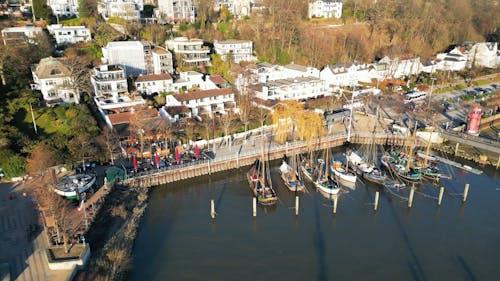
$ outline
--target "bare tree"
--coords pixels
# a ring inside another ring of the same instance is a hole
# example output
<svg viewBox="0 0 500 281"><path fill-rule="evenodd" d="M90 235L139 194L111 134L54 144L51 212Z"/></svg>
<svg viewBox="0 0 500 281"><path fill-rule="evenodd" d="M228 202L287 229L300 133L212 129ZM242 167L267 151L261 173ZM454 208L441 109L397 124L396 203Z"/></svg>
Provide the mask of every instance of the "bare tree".
<svg viewBox="0 0 500 281"><path fill-rule="evenodd" d="M43 176L45 173L46 169L54 165L55 161L51 150L45 142L40 142L34 147L26 161L26 165L29 172L39 174Z"/></svg>
<svg viewBox="0 0 500 281"><path fill-rule="evenodd" d="M80 56L74 52L69 52L61 61L66 67L68 69L70 81L69 82L69 86L75 93L75 102L79 102L80 93L83 92L90 94L91 90L90 83L90 74L89 70L91 63L91 59L90 55L84 55Z"/></svg>
<svg viewBox="0 0 500 281"><path fill-rule="evenodd" d="M228 139L227 139L230 133L234 127L235 125L234 120L235 122L235 117L231 110L228 113L220 117L220 123L224 131L224 137L228 140L226 140L228 145L232 144L230 143L232 142Z"/></svg>

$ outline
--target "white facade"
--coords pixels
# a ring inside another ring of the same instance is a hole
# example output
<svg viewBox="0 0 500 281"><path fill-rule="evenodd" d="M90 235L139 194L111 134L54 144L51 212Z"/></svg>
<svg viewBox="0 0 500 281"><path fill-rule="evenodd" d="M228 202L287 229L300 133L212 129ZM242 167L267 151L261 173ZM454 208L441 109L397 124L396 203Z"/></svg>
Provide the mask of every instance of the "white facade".
<svg viewBox="0 0 500 281"><path fill-rule="evenodd" d="M210 65L209 48L203 45L203 41L200 39L189 39L185 37L177 37L173 39L166 41L166 45L168 49L173 51L177 55L179 55L181 60L180 63L183 66L198 66L203 65L207 66Z"/></svg>
<svg viewBox="0 0 500 281"><path fill-rule="evenodd" d="M185 106L190 109L193 116L196 116L202 114L206 114L210 115L215 112L221 113L223 114L229 108L235 108L235 101L234 94L230 88L225 88L223 89L202 90L200 91L166 96L166 103L165 107L172 107Z"/></svg>
<svg viewBox="0 0 500 281"><path fill-rule="evenodd" d="M143 11L144 5L144 0L100 0L98 4L98 13L102 15L105 20L111 17L117 17L122 18L128 20L138 20L140 17L140 12Z"/></svg>
<svg viewBox="0 0 500 281"><path fill-rule="evenodd" d="M250 15L254 4L254 0L217 0L216 3L215 10L218 11L223 7L221 6L225 6L231 14L237 18Z"/></svg>
<svg viewBox="0 0 500 281"><path fill-rule="evenodd" d="M164 48L160 47L155 47L151 52L152 55L153 71L154 74L167 73L173 73L174 71L173 66L173 62L172 53Z"/></svg>
<svg viewBox="0 0 500 281"><path fill-rule="evenodd" d="M195 9L194 0L158 0L158 11L161 17L166 19L167 21L176 23L181 22L186 22L193 23L195 20Z"/></svg>
<svg viewBox="0 0 500 281"><path fill-rule="evenodd" d="M78 15L78 0L47 0L47 5L51 7L53 14L59 16L65 16L69 17L74 15Z"/></svg>
<svg viewBox="0 0 500 281"><path fill-rule="evenodd" d="M63 103L79 103L79 96L71 86L71 82L70 73L67 67L57 59L52 57L40 59L39 64L32 66L32 73L34 84L31 85L33 90L39 90L42 94L44 99L48 105L53 105Z"/></svg>
<svg viewBox="0 0 500 281"><path fill-rule="evenodd" d="M330 92L325 81L312 77L295 77L297 78L274 80L275 81L270 81L266 84L262 86L262 91L255 93L256 97L266 100L304 100L312 98L316 98L330 95Z"/></svg>
<svg viewBox="0 0 500 281"><path fill-rule="evenodd" d="M147 69L145 57L144 46L140 41L116 41L114 42L109 42L106 47L102 47L103 59L107 64L114 65L118 65L124 68L126 75L134 75L145 74L147 73Z"/></svg>
<svg viewBox="0 0 500 281"><path fill-rule="evenodd" d="M223 60L230 58L234 63L238 63L242 61L254 61L257 59L253 55L253 45L252 41L240 40L232 40L220 41L214 40L214 47L215 53L220 55Z"/></svg>
<svg viewBox="0 0 500 281"><path fill-rule="evenodd" d="M273 65L266 63L259 63L254 71L253 69L252 82L255 83L267 83L268 81L272 81L284 79L288 79L300 77L311 77L320 78L320 71L313 67L303 66L295 64L291 64L284 66L277 65Z"/></svg>
<svg viewBox="0 0 500 281"><path fill-rule="evenodd" d="M34 43L34 40L37 36L42 34L42 28L38 27L28 26L22 27L10 27L2 29L1 32L3 40L4 45L13 45L23 43Z"/></svg>
<svg viewBox="0 0 500 281"><path fill-rule="evenodd" d="M419 74L423 70L423 66L419 58L405 59L397 59L399 58L391 59L388 57L384 57L376 63L372 64L377 72L380 79L388 79L399 78L410 75L414 75Z"/></svg>
<svg viewBox="0 0 500 281"><path fill-rule="evenodd" d="M309 3L309 8L308 12L309 18L317 17L332 18L340 18L342 15L342 6L343 8L342 0L317 0Z"/></svg>
<svg viewBox="0 0 500 281"><path fill-rule="evenodd" d="M57 44L73 44L79 42L85 42L91 40L91 35L89 29L84 26L63 26L60 24L54 24L47 27L49 33L53 35L55 39Z"/></svg>
<svg viewBox="0 0 500 281"><path fill-rule="evenodd" d="M320 73L320 79L325 81L331 86L339 87L346 86L351 86L354 84L358 84L358 82L367 83L372 82L372 79L379 79L378 73L368 64L357 64L355 63L350 65L342 64L333 65L329 66L325 66Z"/></svg>
<svg viewBox="0 0 500 281"><path fill-rule="evenodd" d="M173 90L173 79L169 74L163 73L162 74L158 74L142 75L138 76L135 83L136 90L143 94L152 95L150 94L158 93L156 94L169 92Z"/></svg>
<svg viewBox="0 0 500 281"><path fill-rule="evenodd" d="M498 51L498 42L483 42L474 44L469 52L469 63L468 67L476 66L480 66L490 68L497 68L497 62L496 62Z"/></svg>

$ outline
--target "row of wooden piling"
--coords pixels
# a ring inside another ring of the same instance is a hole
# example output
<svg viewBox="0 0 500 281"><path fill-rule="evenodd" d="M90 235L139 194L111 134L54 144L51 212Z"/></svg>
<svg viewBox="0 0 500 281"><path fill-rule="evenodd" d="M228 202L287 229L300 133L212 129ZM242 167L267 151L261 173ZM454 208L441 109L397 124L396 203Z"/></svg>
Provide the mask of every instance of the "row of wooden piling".
<svg viewBox="0 0 500 281"><path fill-rule="evenodd" d="M214 199L210 199L210 215L213 220L216 216L215 204L214 206ZM470 185L467 183L464 188L462 195L462 203L466 202L469 190ZM255 217L257 216L257 198L253 196L252 205L252 216ZM412 207L415 189L416 188L412 187L408 199L408 208ZM379 191L376 191L374 201L373 207L374 211L378 211L378 204L380 195ZM332 197L333 201L333 211L332 209L333 214L337 214L338 199L338 195L335 195ZM440 187L439 194L437 201L437 205L441 206L442 201L445 189L444 187ZM299 214L299 196L295 196L295 205L294 209L295 211L295 215L298 216Z"/></svg>

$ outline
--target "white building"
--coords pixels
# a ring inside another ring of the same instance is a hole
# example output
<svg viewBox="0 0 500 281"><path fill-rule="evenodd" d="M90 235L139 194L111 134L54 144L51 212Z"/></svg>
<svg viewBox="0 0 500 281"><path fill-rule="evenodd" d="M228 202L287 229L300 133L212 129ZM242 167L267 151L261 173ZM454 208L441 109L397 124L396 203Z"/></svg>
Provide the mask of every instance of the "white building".
<svg viewBox="0 0 500 281"><path fill-rule="evenodd" d="M497 64L496 60L498 55L498 42L483 42L481 43L477 43L472 46L468 53L469 55L469 63L467 67L480 66L490 68L496 68Z"/></svg>
<svg viewBox="0 0 500 281"><path fill-rule="evenodd" d="M298 77L311 77L320 78L320 71L313 67L299 65L292 63L285 66L276 65L272 65L268 63L260 63L252 72L252 79L251 83L266 83L270 81L286 79L290 79Z"/></svg>
<svg viewBox="0 0 500 281"><path fill-rule="evenodd" d="M170 75L165 73L157 74L142 75L138 76L135 82L135 86L137 91L138 91L142 94L147 94L147 95L164 93L169 92L173 90L173 80Z"/></svg>
<svg viewBox="0 0 500 281"><path fill-rule="evenodd" d="M114 65L118 65L124 68L126 75L132 75L147 74L147 68L145 56L145 46L142 42L138 41L116 41L114 42L109 42L106 47L102 47L103 59L107 64Z"/></svg>
<svg viewBox="0 0 500 281"><path fill-rule="evenodd" d="M323 68L320 73L320 79L326 81L329 86L336 87L351 86L360 82L364 83L368 83L372 82L372 79L379 79L377 71L369 64L363 63L358 64L354 63L352 64L344 64L328 65Z"/></svg>
<svg viewBox="0 0 500 281"><path fill-rule="evenodd" d="M423 71L423 66L419 58L401 59L398 58L392 59L386 56L377 62L378 63L371 64L378 73L378 77L383 80L384 79L397 79L405 76L418 74Z"/></svg>
<svg viewBox="0 0 500 281"><path fill-rule="evenodd" d="M69 17L71 16L78 15L78 0L47 0L47 5L52 8L51 9L54 15L61 16L65 16Z"/></svg>
<svg viewBox="0 0 500 281"><path fill-rule="evenodd" d="M255 96L264 100L306 100L306 99L322 97L330 95L330 92L325 81L319 79L314 77L298 77L294 78L284 79L270 81L262 85L261 91L256 91Z"/></svg>
<svg viewBox="0 0 500 281"><path fill-rule="evenodd" d="M140 17L140 12L143 11L144 5L144 0L99 0L98 6L98 13L102 15L105 20L111 17L117 17L122 18L128 20L138 20Z"/></svg>
<svg viewBox="0 0 500 281"><path fill-rule="evenodd" d="M222 60L226 60L229 57L234 63L238 63L242 61L254 61L257 59L253 55L253 45L252 41L242 40L232 40L220 41L214 40L214 47L215 53L221 55Z"/></svg>
<svg viewBox="0 0 500 281"><path fill-rule="evenodd" d="M195 20L195 9L194 0L158 0L158 10L159 16L165 19L169 22L173 22L175 23L182 22L186 22L193 23Z"/></svg>
<svg viewBox="0 0 500 281"><path fill-rule="evenodd" d="M34 40L38 35L42 35L42 28L38 27L28 26L22 27L10 27L2 29L1 32L3 40L4 45L12 45L29 43L33 43L36 41Z"/></svg>
<svg viewBox="0 0 500 281"><path fill-rule="evenodd" d="M309 3L309 7L308 12L309 18L317 17L316 18L322 17L327 18L340 18L342 15L342 6L343 8L342 0L316 0Z"/></svg>
<svg viewBox="0 0 500 281"><path fill-rule="evenodd" d="M240 18L244 16L248 16L251 14L252 8L254 4L254 0L217 0L216 3L215 7L214 7L216 11L220 11L220 10L224 5L226 7L231 14L237 18Z"/></svg>
<svg viewBox="0 0 500 281"><path fill-rule="evenodd" d="M226 110L235 108L235 98L231 88L226 88L222 89L202 90L199 91L166 96L166 104L164 108L185 106L190 109L193 116L202 115L206 114L210 116L214 113L224 114Z"/></svg>
<svg viewBox="0 0 500 281"><path fill-rule="evenodd" d="M154 74L167 73L173 73L174 71L173 66L173 62L172 53L166 49L161 47L155 47L151 52L152 55L153 71Z"/></svg>
<svg viewBox="0 0 500 281"><path fill-rule="evenodd" d="M91 40L91 34L88 28L84 26L64 26L60 24L54 24L47 27L50 34L54 36L57 44L73 44L79 42L85 42Z"/></svg>
<svg viewBox="0 0 500 281"><path fill-rule="evenodd" d="M62 103L79 102L79 96L71 86L70 70L56 58L48 57L40 60L39 64L32 66L32 73L34 84L31 85L33 90L40 90L47 105L54 105Z"/></svg>
<svg viewBox="0 0 500 281"><path fill-rule="evenodd" d="M183 66L189 66L193 67L200 66L210 66L210 59L209 55L210 49L203 45L203 41L200 39L189 39L185 37L177 37L171 40L167 40L166 43L167 48L175 53L175 55L178 55L181 61L177 63Z"/></svg>

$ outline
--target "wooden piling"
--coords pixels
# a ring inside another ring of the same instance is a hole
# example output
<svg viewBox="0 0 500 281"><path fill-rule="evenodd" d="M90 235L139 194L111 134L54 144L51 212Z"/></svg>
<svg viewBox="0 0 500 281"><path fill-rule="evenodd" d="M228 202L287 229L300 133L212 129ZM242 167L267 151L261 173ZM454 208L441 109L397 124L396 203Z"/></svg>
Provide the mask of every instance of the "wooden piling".
<svg viewBox="0 0 500 281"><path fill-rule="evenodd" d="M337 195L334 195L333 200L334 198L333 210L333 214L336 214L337 211L338 197Z"/></svg>
<svg viewBox="0 0 500 281"><path fill-rule="evenodd" d="M238 169L240 168L239 163L239 152L237 152L236 155L236 165ZM500 158L499 159L500 161Z"/></svg>
<svg viewBox="0 0 500 281"><path fill-rule="evenodd" d="M255 197L253 197L253 213L252 211L253 217L255 217L257 216L257 198Z"/></svg>
<svg viewBox="0 0 500 281"><path fill-rule="evenodd" d="M411 208L412 206L413 199L414 197L414 193L415 189L414 186L412 186L410 192L410 194L408 200L408 208Z"/></svg>
<svg viewBox="0 0 500 281"><path fill-rule="evenodd" d="M211 171L210 158L208 161L208 174L211 175Z"/></svg>
<svg viewBox="0 0 500 281"><path fill-rule="evenodd" d="M441 204L444 192L444 187L440 187L440 190L438 200L438 206L442 205Z"/></svg>
<svg viewBox="0 0 500 281"><path fill-rule="evenodd" d="M496 165L496 169L498 169L500 166L500 156L499 154L498 160Z"/></svg>
<svg viewBox="0 0 500 281"><path fill-rule="evenodd" d="M299 214L299 196L296 196L295 199L295 215L298 216Z"/></svg>
<svg viewBox="0 0 500 281"><path fill-rule="evenodd" d="M457 143L455 148L454 152L455 156L458 152L459 147L460 143Z"/></svg>
<svg viewBox="0 0 500 281"><path fill-rule="evenodd" d="M215 211L215 208L214 201L212 198L211 203L211 210L210 212L212 220L213 218L214 220L216 215Z"/></svg>
<svg viewBox="0 0 500 281"><path fill-rule="evenodd" d="M465 203L467 199L469 188L469 184L467 183L464 188L463 198L462 202L464 202Z"/></svg>
<svg viewBox="0 0 500 281"><path fill-rule="evenodd" d="M379 191L376 191L375 195L374 206L374 211L377 211L378 207L379 195Z"/></svg>

